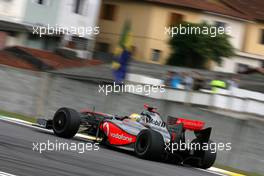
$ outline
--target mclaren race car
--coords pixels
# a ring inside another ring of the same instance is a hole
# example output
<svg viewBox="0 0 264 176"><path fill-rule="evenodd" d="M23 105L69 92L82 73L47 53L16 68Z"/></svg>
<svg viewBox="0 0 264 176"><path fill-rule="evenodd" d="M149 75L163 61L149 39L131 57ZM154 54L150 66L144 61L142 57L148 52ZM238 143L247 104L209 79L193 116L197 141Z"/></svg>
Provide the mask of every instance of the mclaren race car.
<svg viewBox="0 0 264 176"><path fill-rule="evenodd" d="M168 118L167 122L164 122L161 117L156 108L144 105L145 110L141 113L122 117L93 111L86 109L79 112L69 108L59 108L54 115L53 119L48 120L42 119L37 119L37 126L52 129L57 136L64 138L72 138L77 132L84 133L92 138L91 139L102 144L133 150L138 157L146 159L164 161L172 163L185 164L205 169L210 167L214 164L216 157L216 152L213 152L209 147L202 147L206 145L208 146L213 142L210 140L211 128L203 129L205 123L201 121L191 120L181 118L169 117ZM190 142L188 146L196 146L195 148L189 147L181 148L181 146L187 146L185 135L186 131L193 131L196 137Z"/></svg>

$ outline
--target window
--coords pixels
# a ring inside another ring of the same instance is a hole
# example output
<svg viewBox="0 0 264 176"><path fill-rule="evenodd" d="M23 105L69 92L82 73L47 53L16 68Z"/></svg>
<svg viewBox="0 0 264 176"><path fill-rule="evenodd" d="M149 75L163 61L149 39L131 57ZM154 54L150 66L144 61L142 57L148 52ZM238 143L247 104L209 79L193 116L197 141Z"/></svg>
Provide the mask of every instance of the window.
<svg viewBox="0 0 264 176"><path fill-rule="evenodd" d="M226 23L218 21L217 22L216 20L215 25L218 29L219 27L226 28Z"/></svg>
<svg viewBox="0 0 264 176"><path fill-rule="evenodd" d="M260 43L264 45L264 29L261 29L261 36Z"/></svg>
<svg viewBox="0 0 264 176"><path fill-rule="evenodd" d="M176 13L171 13L170 16L169 26L173 26L178 24L182 22L183 20L183 15Z"/></svg>
<svg viewBox="0 0 264 176"><path fill-rule="evenodd" d="M53 51L57 48L58 48L60 41L60 37L49 36L45 36L47 37L43 38L43 45L42 47L44 50Z"/></svg>
<svg viewBox="0 0 264 176"><path fill-rule="evenodd" d="M152 52L152 59L151 57L152 61L155 61L156 62L160 60L161 55L161 51L157 49L153 49Z"/></svg>
<svg viewBox="0 0 264 176"><path fill-rule="evenodd" d="M117 6L113 4L103 4L101 14L101 19L114 21L116 16Z"/></svg>
<svg viewBox="0 0 264 176"><path fill-rule="evenodd" d="M31 40L37 40L38 38L36 35L32 34L28 35L28 38L26 39Z"/></svg>
<svg viewBox="0 0 264 176"><path fill-rule="evenodd" d="M11 31L7 34L11 37L17 37L18 33L14 31Z"/></svg>
<svg viewBox="0 0 264 176"><path fill-rule="evenodd" d="M42 0L38 0L38 2L36 3L40 4L44 4L44 1Z"/></svg>
<svg viewBox="0 0 264 176"><path fill-rule="evenodd" d="M84 14L85 0L74 0L74 13L82 15Z"/></svg>
<svg viewBox="0 0 264 176"><path fill-rule="evenodd" d="M108 53L110 50L110 44L101 42L100 42L96 43L96 45L95 50L99 52L101 52Z"/></svg>
<svg viewBox="0 0 264 176"><path fill-rule="evenodd" d="M72 40L75 44L75 49L82 50L87 50L88 46L88 39L79 37L72 37Z"/></svg>
<svg viewBox="0 0 264 176"><path fill-rule="evenodd" d="M132 56L135 56L137 51L137 50L136 46L132 46L131 51Z"/></svg>
<svg viewBox="0 0 264 176"><path fill-rule="evenodd" d="M239 63L237 65L237 73L242 73L248 71L250 67L248 65Z"/></svg>
<svg viewBox="0 0 264 176"><path fill-rule="evenodd" d="M41 5L49 5L49 0L33 0L34 3Z"/></svg>

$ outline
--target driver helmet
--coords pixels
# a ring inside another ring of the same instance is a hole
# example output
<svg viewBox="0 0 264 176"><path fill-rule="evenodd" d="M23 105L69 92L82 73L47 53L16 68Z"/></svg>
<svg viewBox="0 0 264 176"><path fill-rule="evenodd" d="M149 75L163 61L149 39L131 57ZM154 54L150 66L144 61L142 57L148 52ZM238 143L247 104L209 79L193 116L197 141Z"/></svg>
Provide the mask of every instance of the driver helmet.
<svg viewBox="0 0 264 176"><path fill-rule="evenodd" d="M134 121L135 121L139 122L141 119L141 115L134 113L130 115L129 118L130 119Z"/></svg>

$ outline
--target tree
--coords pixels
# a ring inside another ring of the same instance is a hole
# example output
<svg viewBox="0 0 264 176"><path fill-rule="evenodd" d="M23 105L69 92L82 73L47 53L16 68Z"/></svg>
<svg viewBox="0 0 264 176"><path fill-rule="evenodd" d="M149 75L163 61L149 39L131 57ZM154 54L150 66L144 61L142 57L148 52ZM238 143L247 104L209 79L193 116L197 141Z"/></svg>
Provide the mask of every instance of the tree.
<svg viewBox="0 0 264 176"><path fill-rule="evenodd" d="M228 35L219 28L209 25L205 23L198 24L192 23L181 23L173 28L176 29L175 33L178 32L178 35L173 35L169 42L170 46L171 46L172 52L169 58L167 63L168 65L181 66L195 68L201 68L205 69L207 64L210 60L214 61L220 65L223 57L229 58L234 55L234 47L230 44L229 40L230 36ZM187 28L190 31L187 34ZM180 34L180 30L182 30L182 34ZM224 29L222 26L222 30Z"/></svg>

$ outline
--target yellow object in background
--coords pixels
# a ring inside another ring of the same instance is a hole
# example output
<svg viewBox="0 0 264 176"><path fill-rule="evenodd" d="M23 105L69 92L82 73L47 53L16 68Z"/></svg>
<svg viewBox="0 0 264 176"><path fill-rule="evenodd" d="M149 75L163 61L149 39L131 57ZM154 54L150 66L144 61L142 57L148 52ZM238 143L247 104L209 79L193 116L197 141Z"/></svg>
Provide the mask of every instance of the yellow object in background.
<svg viewBox="0 0 264 176"><path fill-rule="evenodd" d="M219 88L222 89L226 89L226 83L224 81L220 80L212 80L210 84L212 89L213 93L217 93Z"/></svg>
<svg viewBox="0 0 264 176"><path fill-rule="evenodd" d="M124 50L120 47L116 47L114 53L115 57L116 56L122 55L121 54L123 51Z"/></svg>
<svg viewBox="0 0 264 176"><path fill-rule="evenodd" d="M119 63L115 61L113 61L112 64L112 69L117 70L121 67L120 63Z"/></svg>

